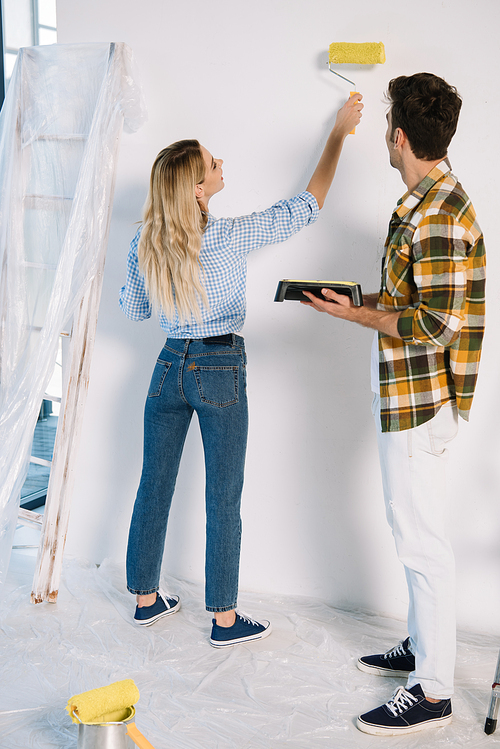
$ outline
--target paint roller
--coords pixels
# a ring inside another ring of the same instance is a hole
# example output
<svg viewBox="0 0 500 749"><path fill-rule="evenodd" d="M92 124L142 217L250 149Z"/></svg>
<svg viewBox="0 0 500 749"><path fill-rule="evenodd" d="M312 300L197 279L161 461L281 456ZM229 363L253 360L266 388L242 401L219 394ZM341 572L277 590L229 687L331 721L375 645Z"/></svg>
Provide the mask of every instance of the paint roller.
<svg viewBox="0 0 500 749"><path fill-rule="evenodd" d="M150 743L140 732L133 722L128 721L136 714L133 706L140 698L139 690L132 679L126 679L111 684L107 686L94 689L71 697L67 704L66 708L72 719L73 723L95 726L106 726L110 724L123 724L123 730L134 742L141 749L154 749Z"/></svg>
<svg viewBox="0 0 500 749"><path fill-rule="evenodd" d="M386 59L384 46L382 42L374 43L350 43L341 42L330 44L329 51L329 59L328 66L330 71L336 75L349 83L356 89L356 84L332 68L332 65L345 64L361 64L368 65L384 63ZM354 90L350 92L351 96L358 92ZM356 132L353 129L352 133Z"/></svg>

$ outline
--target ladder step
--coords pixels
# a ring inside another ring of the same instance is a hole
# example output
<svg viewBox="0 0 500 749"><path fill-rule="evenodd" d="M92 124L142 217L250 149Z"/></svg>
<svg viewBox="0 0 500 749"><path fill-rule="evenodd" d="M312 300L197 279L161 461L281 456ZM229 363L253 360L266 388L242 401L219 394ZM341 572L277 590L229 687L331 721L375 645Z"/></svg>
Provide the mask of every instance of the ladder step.
<svg viewBox="0 0 500 749"><path fill-rule="evenodd" d="M24 266L26 267L43 270L50 270L54 271L57 269L57 265L55 264L36 263L34 262L25 261Z"/></svg>
<svg viewBox="0 0 500 749"><path fill-rule="evenodd" d="M43 466L48 467L50 468L52 464L52 461L47 460L34 456L30 456L30 462L34 464Z"/></svg>
<svg viewBox="0 0 500 749"><path fill-rule="evenodd" d="M71 338L71 332L65 331L61 331L59 334L60 337L66 337ZM36 332L40 332L43 328L40 326L29 326L29 329Z"/></svg>
<svg viewBox="0 0 500 749"><path fill-rule="evenodd" d="M40 140L63 141L87 141L88 136L81 134L42 134L37 136L35 140Z"/></svg>
<svg viewBox="0 0 500 749"><path fill-rule="evenodd" d="M74 199L74 197L53 195L25 195L23 199L24 208L29 211L36 211L41 210L59 212L69 210Z"/></svg>
<svg viewBox="0 0 500 749"><path fill-rule="evenodd" d="M24 200L32 199L35 200L62 200L71 201L75 198L61 195L41 194L24 194Z"/></svg>
<svg viewBox="0 0 500 749"><path fill-rule="evenodd" d="M60 403L62 402L62 398L58 396L53 396L46 393L44 395L44 400L48 400L52 402Z"/></svg>
<svg viewBox="0 0 500 749"><path fill-rule="evenodd" d="M43 521L43 515L32 511L21 508L20 507L18 517L18 522L29 527L34 527L40 529L42 525Z"/></svg>

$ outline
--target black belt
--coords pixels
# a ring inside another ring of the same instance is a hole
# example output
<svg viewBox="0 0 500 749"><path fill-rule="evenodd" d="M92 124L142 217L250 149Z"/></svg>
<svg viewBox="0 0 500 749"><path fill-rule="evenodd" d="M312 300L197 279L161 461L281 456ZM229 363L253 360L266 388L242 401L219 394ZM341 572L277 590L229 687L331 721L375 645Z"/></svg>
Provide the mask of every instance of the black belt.
<svg viewBox="0 0 500 749"><path fill-rule="evenodd" d="M203 343L208 345L215 344L225 344L234 345L235 334L231 333L232 334L224 334L222 335L203 338L201 339Z"/></svg>

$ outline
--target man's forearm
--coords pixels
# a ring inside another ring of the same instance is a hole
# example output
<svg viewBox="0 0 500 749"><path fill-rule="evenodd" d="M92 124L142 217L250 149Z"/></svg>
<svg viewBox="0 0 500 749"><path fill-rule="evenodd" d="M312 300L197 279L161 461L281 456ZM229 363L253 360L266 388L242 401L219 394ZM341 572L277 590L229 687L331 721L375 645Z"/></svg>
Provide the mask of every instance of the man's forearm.
<svg viewBox="0 0 500 749"><path fill-rule="evenodd" d="M363 294L363 300L364 306L372 309L376 309L378 301L379 295L378 293L373 293L371 294Z"/></svg>
<svg viewBox="0 0 500 749"><path fill-rule="evenodd" d="M357 323L365 327L373 329L395 338L401 338L397 325L401 312L389 312L375 309L368 306L358 307L347 307L342 309L348 309L351 315L334 315ZM329 306L341 306L328 301Z"/></svg>
<svg viewBox="0 0 500 749"><path fill-rule="evenodd" d="M332 301L328 301L315 297L311 294L304 292L310 300L310 306L314 307L317 311L324 312L336 318L347 320L378 331L395 338L401 338L397 326L401 312L395 312L379 310L372 306L373 298L378 295L364 295L364 299L368 300L368 305L360 307L355 307L349 297L337 294L330 289L323 289L322 294Z"/></svg>

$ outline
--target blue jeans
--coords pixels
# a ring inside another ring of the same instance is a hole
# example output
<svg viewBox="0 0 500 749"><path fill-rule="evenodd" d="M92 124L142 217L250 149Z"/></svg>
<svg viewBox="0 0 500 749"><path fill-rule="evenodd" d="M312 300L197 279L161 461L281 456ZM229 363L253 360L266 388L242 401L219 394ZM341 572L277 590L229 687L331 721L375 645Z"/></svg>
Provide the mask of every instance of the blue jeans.
<svg viewBox="0 0 500 749"><path fill-rule="evenodd" d="M205 598L207 611L229 611L236 607L237 599L241 534L240 502L243 484L248 425L248 415L246 391L246 357L243 338L233 334L203 339L167 339L155 366L145 407L143 469L130 527L127 555L127 587L131 593L145 595L158 590L168 518L182 452L193 411L197 413L204 446L206 478L206 575Z"/></svg>

